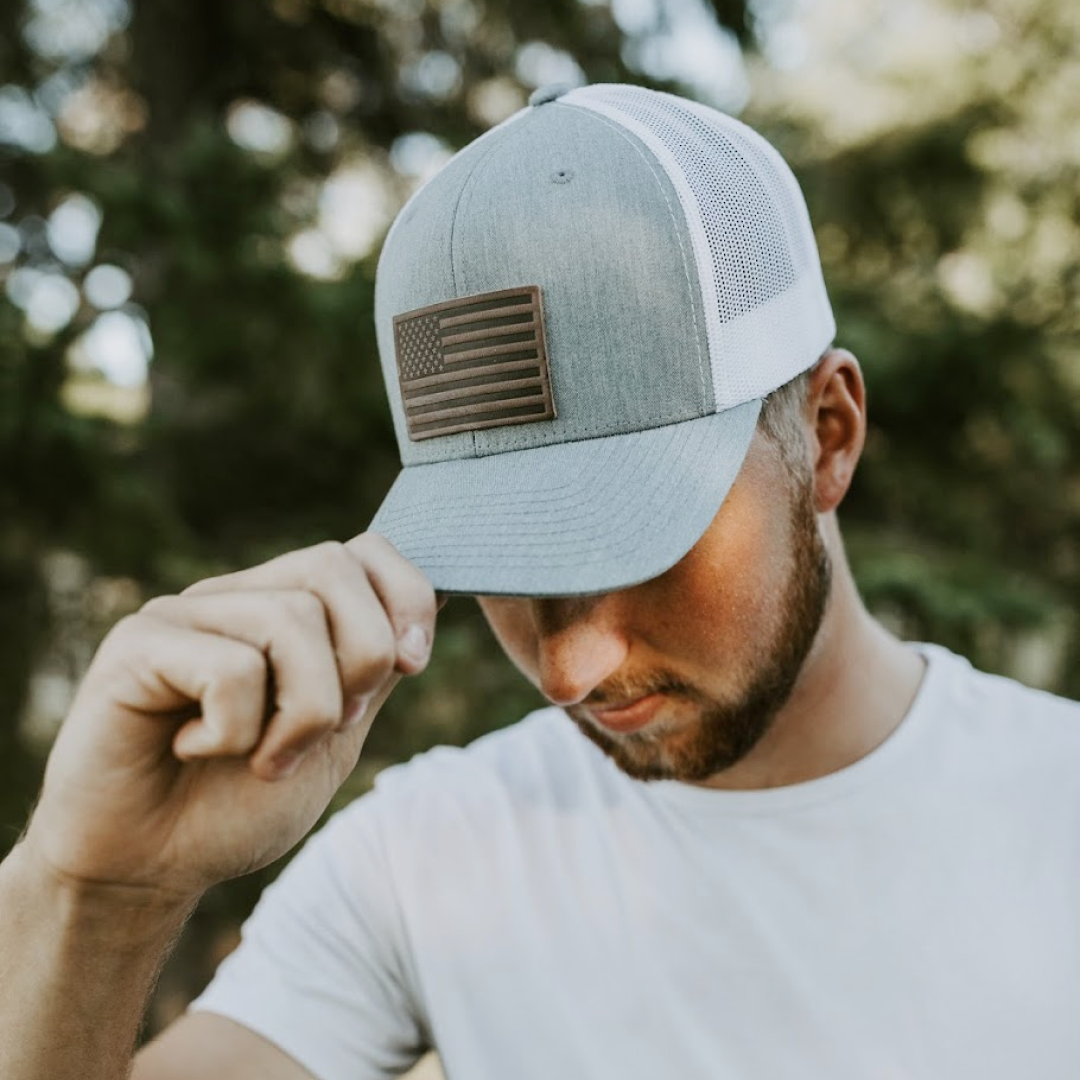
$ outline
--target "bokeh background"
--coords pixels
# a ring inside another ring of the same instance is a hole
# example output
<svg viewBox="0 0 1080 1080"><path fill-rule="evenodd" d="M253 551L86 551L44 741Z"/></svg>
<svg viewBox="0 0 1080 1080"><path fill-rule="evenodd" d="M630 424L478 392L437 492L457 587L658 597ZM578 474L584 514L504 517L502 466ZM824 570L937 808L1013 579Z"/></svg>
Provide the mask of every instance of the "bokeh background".
<svg viewBox="0 0 1080 1080"><path fill-rule="evenodd" d="M807 192L840 328L838 341L860 356L870 381L871 429L864 464L842 515L856 574L874 612L905 636L939 641L1022 680L1080 697L1080 464L1080 5L1060 0L412 0L5 0L0 16L0 853L15 841L32 803L47 750L95 645L111 623L154 594L309 543L352 535L366 524L398 467L375 355L371 300L378 247L397 207L457 148L522 105L531 89L546 82L635 81L686 93L739 115L767 133L792 162ZM502 660L470 601L447 606L430 673L401 687L386 708L340 803L366 790L378 770L438 742L462 742L516 718L536 700ZM150 1023L166 1022L203 983L272 870L210 893L163 978Z"/></svg>

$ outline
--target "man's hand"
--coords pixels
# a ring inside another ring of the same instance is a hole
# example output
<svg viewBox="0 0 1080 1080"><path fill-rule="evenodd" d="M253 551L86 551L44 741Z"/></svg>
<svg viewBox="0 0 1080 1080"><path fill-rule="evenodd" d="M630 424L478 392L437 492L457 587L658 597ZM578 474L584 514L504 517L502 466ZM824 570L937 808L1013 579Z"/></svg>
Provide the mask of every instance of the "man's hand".
<svg viewBox="0 0 1080 1080"><path fill-rule="evenodd" d="M417 673L426 665L434 630L436 600L428 580L379 536L368 533L344 545L331 543L288 554L256 568L200 582L179 596L156 599L112 629L92 663L50 757L41 798L24 842L51 873L76 887L104 893L137 890L144 898L179 905L188 904L213 883L263 867L305 836L354 765L372 719L400 675Z"/></svg>

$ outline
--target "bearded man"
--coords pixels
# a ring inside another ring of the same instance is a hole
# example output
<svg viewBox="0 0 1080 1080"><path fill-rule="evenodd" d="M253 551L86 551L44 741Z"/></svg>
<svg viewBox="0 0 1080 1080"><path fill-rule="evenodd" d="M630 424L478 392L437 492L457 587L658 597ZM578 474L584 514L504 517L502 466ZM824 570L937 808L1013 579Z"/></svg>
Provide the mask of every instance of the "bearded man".
<svg viewBox="0 0 1080 1080"><path fill-rule="evenodd" d="M939 646L902 644L866 613L847 565L836 515L862 450L867 408L857 360L839 348L805 205L778 153L743 124L686 100L622 85L538 91L527 108L462 151L403 209L385 245L376 286L380 352L404 468L366 535L292 554L155 601L117 627L97 655L51 757L41 798L25 837L0 869L1 1061L7 1080L126 1076L149 986L179 926L208 886L277 858L310 829L356 761L368 726L399 676L420 673L431 650L438 594L475 594L505 652L552 705L462 750L438 749L394 770L313 838L257 906L239 946L189 1013L136 1056L135 1080L373 1080L398 1075L434 1046L452 1078L588 1078L1073 1078L1080 1073L1080 790L1078 706L975 671Z"/></svg>

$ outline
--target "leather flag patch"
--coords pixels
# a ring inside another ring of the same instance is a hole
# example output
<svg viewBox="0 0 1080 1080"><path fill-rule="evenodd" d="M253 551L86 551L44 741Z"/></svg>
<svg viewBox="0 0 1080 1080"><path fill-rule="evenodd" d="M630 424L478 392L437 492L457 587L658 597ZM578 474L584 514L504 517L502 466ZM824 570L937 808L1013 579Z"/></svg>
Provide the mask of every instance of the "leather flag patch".
<svg viewBox="0 0 1080 1080"><path fill-rule="evenodd" d="M551 390L539 286L529 286L465 297L396 315L393 320L396 360L409 436L413 441L477 429L554 419L556 415Z"/></svg>

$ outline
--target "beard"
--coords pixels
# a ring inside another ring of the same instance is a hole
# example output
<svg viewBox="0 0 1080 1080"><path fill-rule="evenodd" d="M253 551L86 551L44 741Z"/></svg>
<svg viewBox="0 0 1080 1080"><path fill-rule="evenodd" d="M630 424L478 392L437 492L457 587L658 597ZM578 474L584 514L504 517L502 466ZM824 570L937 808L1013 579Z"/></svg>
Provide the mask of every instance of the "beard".
<svg viewBox="0 0 1080 1080"><path fill-rule="evenodd" d="M604 699L629 700L657 692L697 708L700 717L691 725L666 731L662 720L645 730L616 736L589 722L583 709L573 706L565 709L581 730L629 776L642 780L704 781L739 762L757 745L789 698L815 640L827 607L831 578L831 565L817 526L809 477L798 478L792 506L793 551L788 575L781 589L779 626L772 639L754 652L758 658L737 700L719 700L662 671L646 682L627 685L610 682L604 686Z"/></svg>

